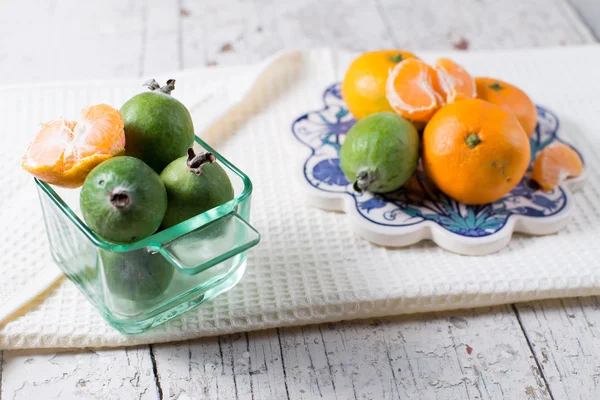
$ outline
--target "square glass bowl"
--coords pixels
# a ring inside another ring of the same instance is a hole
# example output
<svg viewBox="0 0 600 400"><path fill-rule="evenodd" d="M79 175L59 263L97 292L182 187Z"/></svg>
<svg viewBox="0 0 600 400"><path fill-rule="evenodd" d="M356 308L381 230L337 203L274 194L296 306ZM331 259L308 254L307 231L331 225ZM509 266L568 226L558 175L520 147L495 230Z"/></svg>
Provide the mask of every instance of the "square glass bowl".
<svg viewBox="0 0 600 400"><path fill-rule="evenodd" d="M42 208L51 252L54 260L69 279L73 281L84 295L95 307L111 326L125 334L136 334L144 332L232 288L242 278L246 265L246 251L260 242L260 235L249 223L252 184L248 177L199 138L195 137L195 146L201 151L211 151L230 177L234 190L234 199L228 202L151 236L130 244L115 244L104 240L95 234L84 222L79 211L79 190L57 189L35 178Z"/></svg>

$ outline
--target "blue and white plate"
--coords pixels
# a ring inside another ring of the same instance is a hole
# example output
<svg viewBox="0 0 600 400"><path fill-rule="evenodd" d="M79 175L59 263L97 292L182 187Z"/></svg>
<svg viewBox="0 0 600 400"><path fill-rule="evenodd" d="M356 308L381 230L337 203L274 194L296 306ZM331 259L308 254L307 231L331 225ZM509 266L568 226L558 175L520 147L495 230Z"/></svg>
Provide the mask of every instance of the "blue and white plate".
<svg viewBox="0 0 600 400"><path fill-rule="evenodd" d="M386 246L406 246L428 238L449 251L469 255L482 255L500 250L509 243L513 232L541 235L555 233L566 225L574 206L573 191L580 189L585 181L586 169L580 177L569 179L550 192L543 191L530 179L530 170L519 184L503 198L493 203L479 206L469 206L455 201L438 190L422 171L418 171L409 182L397 191L383 195L355 192L340 168L339 150L346 133L355 122L342 99L339 82L327 88L323 95L324 107L301 116L292 123L292 132L296 139L308 147L310 151L304 163L302 178L308 185L308 199L315 206L328 210L343 211L347 213L355 230L369 241ZM565 142L557 136L560 120L550 111L538 105L538 124L531 140L532 161L541 149L555 141Z"/></svg>

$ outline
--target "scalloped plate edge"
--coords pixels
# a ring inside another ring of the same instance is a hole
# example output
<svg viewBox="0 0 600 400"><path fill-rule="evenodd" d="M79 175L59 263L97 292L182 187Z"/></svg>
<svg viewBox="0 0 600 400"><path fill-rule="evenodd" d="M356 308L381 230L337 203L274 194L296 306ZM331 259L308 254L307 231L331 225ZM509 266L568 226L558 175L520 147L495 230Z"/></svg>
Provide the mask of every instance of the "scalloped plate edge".
<svg viewBox="0 0 600 400"><path fill-rule="evenodd" d="M554 234L564 228L568 223L574 208L574 193L582 189L589 173L588 168L584 168L583 174L576 178L568 179L560 185L564 191L567 200L564 208L555 215L541 218L518 215L510 215L503 229L489 236L473 238L468 238L451 232L430 221L424 221L418 224L401 228L395 227L375 226L357 212L354 195L344 192L335 193L321 191L310 184L305 178L302 167L295 170L300 172L305 199L308 204L323 210L342 212L348 215L350 224L353 230L362 237L377 245L388 247L406 247L425 240L430 240L443 249L462 255L475 256L487 255L501 250L509 244L514 232L537 236ZM585 153L578 149L584 159L589 159ZM305 146L301 146L308 150L308 155L312 152Z"/></svg>

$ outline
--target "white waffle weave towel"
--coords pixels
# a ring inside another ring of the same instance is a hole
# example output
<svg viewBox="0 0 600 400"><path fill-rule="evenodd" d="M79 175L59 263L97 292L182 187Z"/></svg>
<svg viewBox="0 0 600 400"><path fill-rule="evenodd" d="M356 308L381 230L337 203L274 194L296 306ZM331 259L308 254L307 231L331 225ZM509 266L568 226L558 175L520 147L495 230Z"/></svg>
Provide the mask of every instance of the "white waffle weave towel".
<svg viewBox="0 0 600 400"><path fill-rule="evenodd" d="M0 328L0 348L83 347L117 346L170 341L256 329L386 315L472 307L545 298L600 294L600 178L595 154L600 154L600 82L595 78L600 60L600 47L586 47L486 53L419 54L428 62L440 55L450 56L477 76L488 75L517 84L541 104L556 112L562 122L560 134L591 156L586 161L591 171L585 189L575 195L577 206L570 225L559 234L543 237L514 236L509 246L497 254L481 257L466 257L444 251L427 242L401 249L375 247L351 232L345 215L307 207L302 199L297 170L306 152L290 135L291 122L301 114L321 107L321 94L328 85L340 80L353 55L329 50L284 55L275 62L254 67L211 68L174 73L178 85L175 95L190 107L198 129L212 126L201 135L250 176L255 186L251 223L262 233L262 243L250 251L247 271L241 282L229 292L148 333L131 337L123 336L107 325L71 282L66 279L24 313ZM104 102L118 106L140 90L146 77L108 82L5 87L0 90L0 157L4 167L0 176L0 303L26 287L28 279L44 268L55 268L49 253L41 212L32 179L20 169L20 159L39 122L51 120L59 116L73 117L86 105ZM221 107L243 98L241 103L214 124ZM259 72L263 72L251 91L244 96Z"/></svg>

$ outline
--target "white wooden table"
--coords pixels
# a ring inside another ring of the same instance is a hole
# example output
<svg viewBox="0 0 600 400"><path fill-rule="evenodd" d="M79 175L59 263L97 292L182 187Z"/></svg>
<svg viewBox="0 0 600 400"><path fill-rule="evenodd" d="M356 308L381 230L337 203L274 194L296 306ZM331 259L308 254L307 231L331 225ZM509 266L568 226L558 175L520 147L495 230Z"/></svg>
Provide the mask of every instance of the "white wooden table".
<svg viewBox="0 0 600 400"><path fill-rule="evenodd" d="M69 352L39 351L4 351L0 365L1 399L95 398L184 399L190 398L223 399L463 399L600 399L600 303L597 297L527 303L481 309L262 331L175 343L123 349ZM389 47L416 49L453 48L465 50L577 44L595 42L594 36L566 0L345 0L297 0L293 1L255 0L188 1L178 0L80 2L75 0L34 1L6 0L0 3L0 72L7 83L55 80L75 80L145 75L200 66L255 62L279 49L328 46L359 50ZM597 0L573 0L583 14L598 12Z"/></svg>

